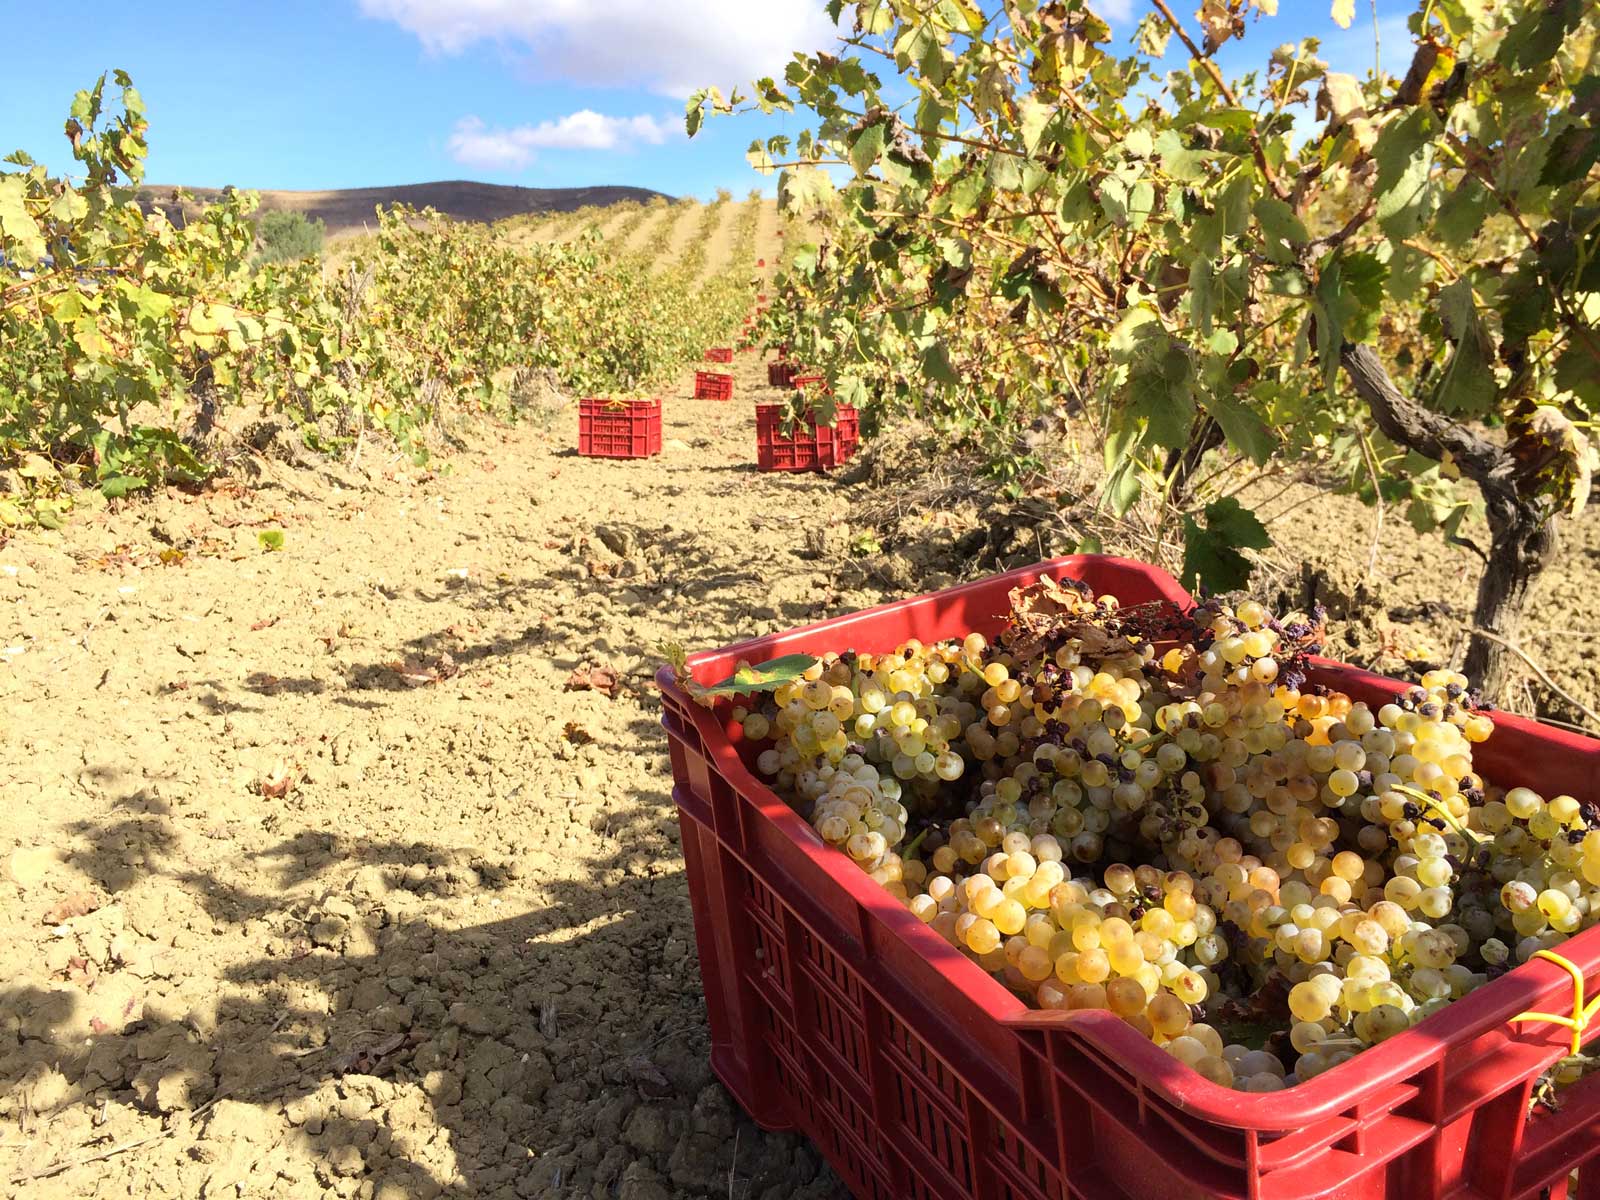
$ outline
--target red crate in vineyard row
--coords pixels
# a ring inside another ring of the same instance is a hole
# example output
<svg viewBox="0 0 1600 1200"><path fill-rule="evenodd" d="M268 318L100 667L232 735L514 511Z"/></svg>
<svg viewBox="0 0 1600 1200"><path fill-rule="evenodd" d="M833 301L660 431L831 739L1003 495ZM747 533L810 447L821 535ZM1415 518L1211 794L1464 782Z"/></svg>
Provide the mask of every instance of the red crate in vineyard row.
<svg viewBox="0 0 1600 1200"><path fill-rule="evenodd" d="M733 392L733 375L725 373L697 371L695 375L694 398L699 399L723 401L731 400Z"/></svg>
<svg viewBox="0 0 1600 1200"><path fill-rule="evenodd" d="M734 350L730 347L716 347L705 350L702 361L725 364L732 362Z"/></svg>
<svg viewBox="0 0 1600 1200"><path fill-rule="evenodd" d="M579 452L582 456L620 458L645 458L660 453L662 444L662 405L660 399L615 401L599 398L585 398L580 401L579 418Z"/></svg>
<svg viewBox="0 0 1600 1200"><path fill-rule="evenodd" d="M757 431L757 466L761 471L790 471L827 470L842 464L853 456L859 444L859 419L856 409L847 405L836 406L834 425L821 424L810 411L791 426L785 424L789 406L781 404L761 404L756 407Z"/></svg>
<svg viewBox="0 0 1600 1200"><path fill-rule="evenodd" d="M1310 1200L1522 1200L1600 1197L1600 1072L1560 1090L1557 1109L1533 1100L1539 1077L1570 1052L1570 1032L1553 1024L1516 1021L1523 1012L1571 1013L1575 983L1559 965L1531 960L1357 1057L1286 1091L1256 1095L1220 1087L1189 1070L1109 1011L1049 1012L1033 1009L904 908L756 776L757 744L730 740L728 710L699 707L664 667L659 676L716 1072L754 1119L768 1129L800 1129L814 1140L859 1200ZM1166 572L1130 560L1088 555L1065 558L690 657L686 667L703 684L730 677L737 665L794 653L887 652L903 643L999 632L1011 590L1043 577L1079 579L1129 605L1166 599L1188 609L1194 602ZM1499 713L1494 734L1474 750L1484 775L1587 801L1600 800L1600 741ZM1407 686L1321 659L1310 677L1377 706ZM1591 928L1560 947L1594 989L1600 970L1600 928Z"/></svg>
<svg viewBox="0 0 1600 1200"><path fill-rule="evenodd" d="M767 364L769 386L782 388L792 386L796 376L800 371L799 364L780 359L772 361Z"/></svg>

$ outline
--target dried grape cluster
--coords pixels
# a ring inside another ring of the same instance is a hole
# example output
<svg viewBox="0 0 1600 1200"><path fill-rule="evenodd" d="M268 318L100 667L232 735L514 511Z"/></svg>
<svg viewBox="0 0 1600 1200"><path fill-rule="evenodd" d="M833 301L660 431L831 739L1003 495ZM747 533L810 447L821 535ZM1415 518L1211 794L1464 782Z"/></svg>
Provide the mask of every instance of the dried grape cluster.
<svg viewBox="0 0 1600 1200"><path fill-rule="evenodd" d="M1013 593L1011 621L993 645L979 634L930 646L911 641L889 654L831 655L735 716L760 748L756 767L805 813L823 840L843 851L933 930L1041 1008L1109 1010L1211 1081L1249 1091L1272 1091L1313 1077L1397 1033L1505 969L1600 919L1600 810L1564 795L1546 799L1522 786L1501 792L1474 771L1473 750L1494 728L1460 674L1438 670L1377 708L1306 682L1306 659L1320 649L1320 617L1280 623L1259 603L1208 603L1185 615L1164 604L1125 609L1079 585L1043 582Z"/></svg>

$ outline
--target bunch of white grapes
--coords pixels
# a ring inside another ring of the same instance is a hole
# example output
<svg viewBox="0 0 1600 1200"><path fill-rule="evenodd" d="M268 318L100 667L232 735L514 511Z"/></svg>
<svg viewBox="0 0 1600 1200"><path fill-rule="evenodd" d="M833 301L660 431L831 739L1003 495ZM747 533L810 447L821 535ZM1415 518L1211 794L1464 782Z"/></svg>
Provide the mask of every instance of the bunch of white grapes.
<svg viewBox="0 0 1600 1200"><path fill-rule="evenodd" d="M762 772L807 815L821 838L850 857L940 935L1034 1004L1048 1009L1108 1009L1210 1081L1265 1092L1311 1078L1403 1030L1492 976L1600 920L1600 811L1565 795L1546 799L1522 786L1500 793L1473 770L1473 747L1494 731L1458 673L1437 670L1378 708L1305 683L1303 664L1319 633L1312 622L1279 623L1258 603L1200 608L1181 638L1109 599L1051 590L1062 617L1055 628L1017 622L992 645L981 634L928 646L912 640L890 654L831 656L737 715ZM1226 1029L1281 1023L1264 1047L1227 1041Z"/></svg>

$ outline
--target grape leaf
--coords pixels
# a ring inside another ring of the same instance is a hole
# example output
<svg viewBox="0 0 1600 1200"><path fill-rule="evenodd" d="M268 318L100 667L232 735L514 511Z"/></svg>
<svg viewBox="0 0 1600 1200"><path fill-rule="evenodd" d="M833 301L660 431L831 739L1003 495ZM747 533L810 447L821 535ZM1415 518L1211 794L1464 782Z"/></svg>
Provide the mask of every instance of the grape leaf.
<svg viewBox="0 0 1600 1200"><path fill-rule="evenodd" d="M734 695L770 692L802 678L807 670L816 665L818 659L803 653L783 656L758 665L743 664L728 678L716 684L694 688L695 693L703 696Z"/></svg>
<svg viewBox="0 0 1600 1200"><path fill-rule="evenodd" d="M1218 390L1204 397L1203 406L1222 429L1229 444L1241 451L1258 465L1264 465L1270 458L1276 446L1276 439L1260 417L1252 409L1232 395Z"/></svg>
<svg viewBox="0 0 1600 1200"><path fill-rule="evenodd" d="M1441 320L1447 335L1456 343L1435 394L1435 404L1443 412L1476 416L1490 411L1497 394L1497 382L1493 368L1493 345L1479 318L1469 280L1461 279L1442 289L1439 295Z"/></svg>
<svg viewBox="0 0 1600 1200"><path fill-rule="evenodd" d="M1234 497L1226 497L1207 505L1203 512L1205 523L1203 528L1192 515L1184 515L1185 549L1180 582L1187 586L1196 583L1213 593L1235 590L1245 585L1251 573L1251 563L1238 548L1263 549L1271 544L1271 538L1257 517Z"/></svg>
<svg viewBox="0 0 1600 1200"><path fill-rule="evenodd" d="M851 162L858 175L866 175L875 163L884 146L885 138L885 127L881 122L872 125L861 131L849 151Z"/></svg>
<svg viewBox="0 0 1600 1200"><path fill-rule="evenodd" d="M1398 239L1413 236L1431 211L1433 196L1430 175L1433 159L1434 117L1429 109L1420 107L1384 127L1374 146L1373 155L1378 165L1378 176L1373 190L1377 198L1376 219L1391 238Z"/></svg>

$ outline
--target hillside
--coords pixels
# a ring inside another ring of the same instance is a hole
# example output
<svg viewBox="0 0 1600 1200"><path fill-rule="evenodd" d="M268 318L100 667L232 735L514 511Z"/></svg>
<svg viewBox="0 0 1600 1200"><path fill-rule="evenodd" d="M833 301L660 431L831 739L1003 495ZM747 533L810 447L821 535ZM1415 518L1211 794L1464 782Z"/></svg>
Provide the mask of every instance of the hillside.
<svg viewBox="0 0 1600 1200"><path fill-rule="evenodd" d="M661 194L646 188L623 186L601 186L577 188L533 188L456 180L382 187L318 191L261 190L262 211L297 211L324 222L330 236L356 232L371 224L376 207L401 203L417 207L431 207L457 219L491 222L522 215L573 211L585 207L602 207L625 201L645 202ZM141 199L173 215L176 185L151 185L141 190ZM214 188L189 188L198 205L215 201L222 190Z"/></svg>
<svg viewBox="0 0 1600 1200"><path fill-rule="evenodd" d="M650 261L653 269L662 270L681 262L691 248L703 248L702 276L709 276L727 265L734 253L733 238L739 202L713 207L691 199L668 202L663 200L641 204L628 199L600 210L599 206L587 206L577 211L522 215L501 223L499 229L512 246L571 241L592 228L599 231L608 255L639 255ZM760 262L775 264L783 252L783 234L776 202L762 199L754 249ZM334 253L331 260L338 262L342 253L352 252L361 243L353 241Z"/></svg>

